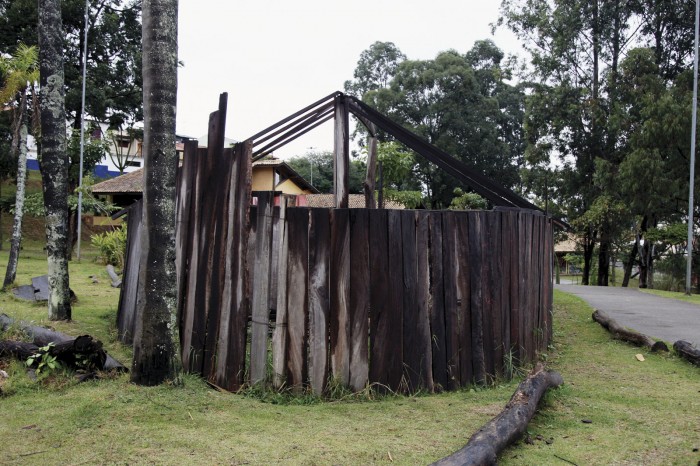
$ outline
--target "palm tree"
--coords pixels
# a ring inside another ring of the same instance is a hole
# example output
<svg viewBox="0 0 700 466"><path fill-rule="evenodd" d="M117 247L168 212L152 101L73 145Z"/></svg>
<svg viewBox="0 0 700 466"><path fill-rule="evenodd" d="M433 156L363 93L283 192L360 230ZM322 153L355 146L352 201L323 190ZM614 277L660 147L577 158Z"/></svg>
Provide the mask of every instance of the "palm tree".
<svg viewBox="0 0 700 466"><path fill-rule="evenodd" d="M38 6L39 26L40 92L41 136L41 168L46 215L47 251L49 291L48 316L50 320L70 320L71 310L68 267L68 229L69 209L68 205L69 167L66 138L65 89L63 63L63 44L65 40L61 16L61 0L39 0Z"/></svg>
<svg viewBox="0 0 700 466"><path fill-rule="evenodd" d="M3 289L14 283L17 269L21 239L22 220L24 211L27 157L28 113L28 100L30 92L34 98L34 84L39 78L37 50L35 46L30 46L20 43L14 55L10 58L0 57L0 72L4 77L4 84L0 91L0 105L9 103L14 106L12 151L18 160L16 197L10 251L5 277L3 283Z"/></svg>
<svg viewBox="0 0 700 466"><path fill-rule="evenodd" d="M177 22L178 0L144 0L142 7L143 93L144 113L144 136L143 151L144 157L143 226L140 286L134 337L134 353L131 380L140 385L156 385L169 380L177 384L180 380L179 334L176 316L177 300L174 235L175 227L175 188L177 164L175 133L177 78Z"/></svg>

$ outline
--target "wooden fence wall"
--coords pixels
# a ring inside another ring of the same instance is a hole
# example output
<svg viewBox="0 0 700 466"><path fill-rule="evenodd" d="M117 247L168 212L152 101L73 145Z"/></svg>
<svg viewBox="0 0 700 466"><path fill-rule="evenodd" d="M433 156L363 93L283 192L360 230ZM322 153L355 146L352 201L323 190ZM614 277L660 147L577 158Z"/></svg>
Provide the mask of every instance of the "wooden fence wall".
<svg viewBox="0 0 700 466"><path fill-rule="evenodd" d="M370 384L402 391L453 389L505 373L508 364L529 362L550 342L552 330L552 221L538 212L513 208L488 211L429 211L366 209L323 209L288 207L285 197L275 207L273 193L255 193L257 207L252 206L250 143L240 143L233 149L214 151L187 146L178 181L178 215L176 239L182 354L184 367L231 391L245 383L266 381L323 392L332 378L358 391ZM135 298L120 300L119 335L128 335L134 320ZM138 275L138 261L130 260L123 280L133 290L133 274ZM136 245L132 235L139 230L129 223L129 245Z"/></svg>

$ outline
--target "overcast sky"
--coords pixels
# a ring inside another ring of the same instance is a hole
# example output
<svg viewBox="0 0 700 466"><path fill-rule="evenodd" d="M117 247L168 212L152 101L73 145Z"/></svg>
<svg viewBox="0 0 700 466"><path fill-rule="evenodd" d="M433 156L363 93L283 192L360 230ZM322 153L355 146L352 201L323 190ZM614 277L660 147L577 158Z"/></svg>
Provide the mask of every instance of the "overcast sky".
<svg viewBox="0 0 700 466"><path fill-rule="evenodd" d="M454 49L464 54L476 40L492 38L499 47L508 53L517 53L521 48L513 35L501 28L492 37L489 24L497 20L499 0L354 0L341 2L328 0L255 0L244 2L225 0L184 0L179 3L179 59L185 63L179 71L177 133L198 138L206 133L209 113L217 109L219 93L229 92L226 137L242 140L336 90L343 90L343 83L351 78L360 54L376 41L392 41L410 59L431 59L440 51ZM320 150L331 150L333 143L332 122L328 122L275 153L283 157L304 153L310 147Z"/></svg>

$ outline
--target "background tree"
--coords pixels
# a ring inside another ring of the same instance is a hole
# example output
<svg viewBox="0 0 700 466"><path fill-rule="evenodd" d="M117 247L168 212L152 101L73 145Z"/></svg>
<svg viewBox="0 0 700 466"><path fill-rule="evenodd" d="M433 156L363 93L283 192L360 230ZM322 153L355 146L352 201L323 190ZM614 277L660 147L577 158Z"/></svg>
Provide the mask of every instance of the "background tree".
<svg viewBox="0 0 700 466"><path fill-rule="evenodd" d="M113 126L122 124L129 119L142 121L141 58L141 0L91 0L89 4L88 21L88 43L86 97L86 114L99 121L105 121ZM64 31L64 38L62 50L65 70L66 112L75 129L80 129L81 105L81 90L85 10L85 0L62 0L61 13ZM0 0L0 52L12 53L20 41L30 46L38 44L37 20L37 2L29 0Z"/></svg>
<svg viewBox="0 0 700 466"><path fill-rule="evenodd" d="M388 115L395 121L413 130L430 142L508 187L515 187L519 181L519 168L522 161L522 116L524 105L524 95L521 89L505 82L510 76L509 63L504 62L504 54L490 40L476 42L473 48L463 55L455 51L442 52L434 60L403 60L392 64L381 77L389 77L387 81L372 81L378 73L369 73L362 58L358 64L354 80L346 84L346 89L368 89L363 96L363 100ZM435 208L448 207L458 182L417 156L414 173L424 192L428 204ZM362 57L374 56L369 50ZM404 57L395 52L393 56Z"/></svg>
<svg viewBox="0 0 700 466"><path fill-rule="evenodd" d="M139 295L134 342L134 355L131 380L140 385L157 385L167 380L180 383L179 333L177 317L174 232L175 228L175 188L178 159L175 146L177 87L177 28L178 0L143 0L143 73L144 95L144 159L143 226L140 282L142 286Z"/></svg>
<svg viewBox="0 0 700 466"><path fill-rule="evenodd" d="M333 193L333 153L330 151L318 151L310 150L306 154L292 157L285 162L315 187L322 193ZM350 161L349 182L349 192L353 194L363 193L363 189L362 185L366 170L365 160L356 158Z"/></svg>
<svg viewBox="0 0 700 466"><path fill-rule="evenodd" d="M48 278L50 289L48 305L49 320L62 320L71 318L71 309L67 255L68 239L68 159L66 149L66 124L64 100L64 81L62 51L64 36L61 19L60 0L39 0L39 32L40 95L41 129L41 167L46 215Z"/></svg>
<svg viewBox="0 0 700 466"><path fill-rule="evenodd" d="M29 113L28 99L34 96L34 83L39 80L38 61L38 56L36 48L20 44L13 58L0 58L0 73L2 73L3 84L0 90L0 105L15 101L17 104L14 110L13 133L11 151L17 159L17 175L13 225L10 249L6 271L3 283L3 289L15 282L21 239L25 192L27 161L27 144Z"/></svg>

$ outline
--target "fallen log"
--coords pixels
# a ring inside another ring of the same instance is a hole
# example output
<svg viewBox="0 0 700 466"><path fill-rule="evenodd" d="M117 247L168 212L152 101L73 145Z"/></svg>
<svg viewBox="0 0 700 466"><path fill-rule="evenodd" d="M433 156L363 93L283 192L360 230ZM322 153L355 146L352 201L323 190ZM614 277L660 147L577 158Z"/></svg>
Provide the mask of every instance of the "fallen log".
<svg viewBox="0 0 700 466"><path fill-rule="evenodd" d="M102 344L99 340L95 340L88 336L82 336L77 338L43 327L32 325L23 321L16 322L11 318L5 314L0 314L0 330L4 331L14 324L32 339L32 343L38 347L43 347L52 342L55 346L64 345L78 345L77 348L83 348L83 351L87 351L91 344L86 340L89 339L99 345L99 349L104 355L104 359L100 365L95 367L98 370L124 372L128 372L128 368L113 358L102 349ZM92 358L96 362L102 359L102 356Z"/></svg>
<svg viewBox="0 0 700 466"><path fill-rule="evenodd" d="M602 311L597 310L592 313L593 320L597 322L611 333L612 333L614 338L639 346L649 348L652 352L663 351L669 352L667 345L662 341L655 341L650 337L630 329L627 329L618 324L617 322Z"/></svg>
<svg viewBox="0 0 700 466"><path fill-rule="evenodd" d="M106 358L106 354L102 347L102 343L88 335L84 335L76 338L55 343L41 347L33 343L13 341L0 341L0 356L11 355L24 361L45 351L63 365L78 370L90 371L103 370ZM31 367L37 367L39 363L37 359Z"/></svg>
<svg viewBox="0 0 700 466"><path fill-rule="evenodd" d="M542 365L538 364L525 380L521 382L502 412L490 421L471 437L464 448L432 464L438 466L475 465L496 465L498 454L524 434L528 424L535 413L539 402L548 388L560 386L563 382L561 375L556 372L545 371Z"/></svg>
<svg viewBox="0 0 700 466"><path fill-rule="evenodd" d="M677 340L673 345L674 350L683 358L687 360L691 363L697 366L700 366L700 349L696 348L690 343L686 341L682 340Z"/></svg>

